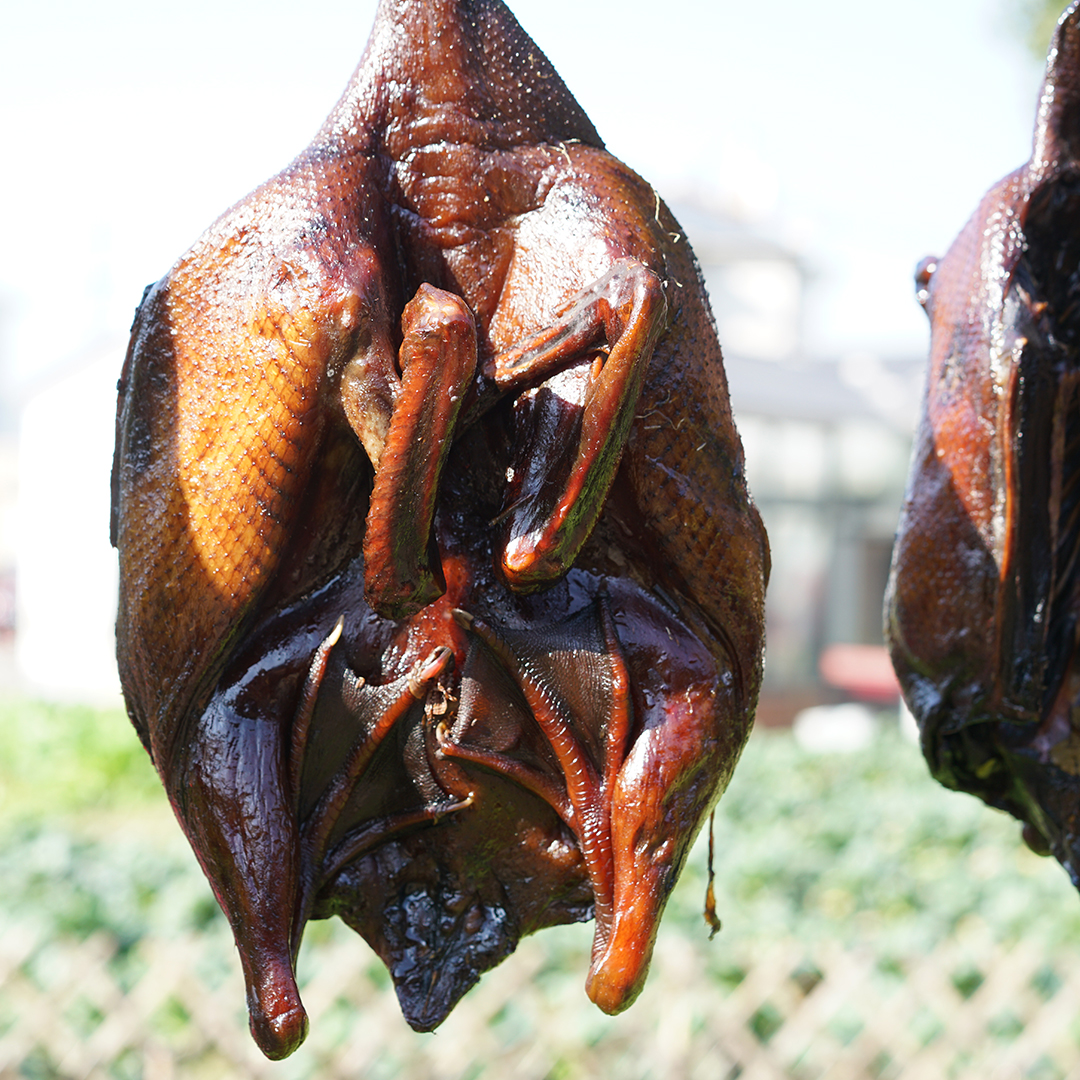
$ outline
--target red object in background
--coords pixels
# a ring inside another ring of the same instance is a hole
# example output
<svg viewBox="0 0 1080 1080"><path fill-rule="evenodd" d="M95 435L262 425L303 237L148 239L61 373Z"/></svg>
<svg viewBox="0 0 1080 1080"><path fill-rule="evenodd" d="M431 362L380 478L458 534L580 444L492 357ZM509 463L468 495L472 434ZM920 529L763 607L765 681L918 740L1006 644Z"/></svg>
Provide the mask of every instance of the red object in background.
<svg viewBox="0 0 1080 1080"><path fill-rule="evenodd" d="M819 662L819 671L823 680L830 685L840 689L857 699L876 702L893 702L899 697L900 688L885 646L849 644L836 644L828 647L822 652Z"/></svg>

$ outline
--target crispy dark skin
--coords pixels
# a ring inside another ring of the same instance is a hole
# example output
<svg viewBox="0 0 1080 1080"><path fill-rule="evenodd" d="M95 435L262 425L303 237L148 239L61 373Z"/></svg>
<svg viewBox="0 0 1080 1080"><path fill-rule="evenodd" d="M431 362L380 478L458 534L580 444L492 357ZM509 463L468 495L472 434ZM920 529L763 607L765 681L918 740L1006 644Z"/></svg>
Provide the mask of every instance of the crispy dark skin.
<svg viewBox="0 0 1080 1080"><path fill-rule="evenodd" d="M1031 160L991 189L944 258L925 262L916 279L932 330L927 398L897 540L886 612L886 631L905 696L921 727L923 749L934 775L948 786L969 791L1025 822L1024 836L1035 850L1053 853L1080 884L1080 376L1080 13L1074 3L1061 18L1051 48L1039 101Z"/></svg>
<svg viewBox="0 0 1080 1080"><path fill-rule="evenodd" d="M427 1030L528 931L595 913L597 926L588 993L607 1012L625 1008L641 990L662 908L697 831L727 783L750 728L760 680L767 542L746 488L717 339L698 269L683 233L651 187L610 155L551 66L498 0L383 0L362 64L311 146L291 165L222 217L142 300L120 384L112 521L122 572L117 648L128 708L235 933L246 975L253 1034L269 1057L290 1054L307 1031L293 968L306 920L338 913L385 957L410 1024Z"/></svg>

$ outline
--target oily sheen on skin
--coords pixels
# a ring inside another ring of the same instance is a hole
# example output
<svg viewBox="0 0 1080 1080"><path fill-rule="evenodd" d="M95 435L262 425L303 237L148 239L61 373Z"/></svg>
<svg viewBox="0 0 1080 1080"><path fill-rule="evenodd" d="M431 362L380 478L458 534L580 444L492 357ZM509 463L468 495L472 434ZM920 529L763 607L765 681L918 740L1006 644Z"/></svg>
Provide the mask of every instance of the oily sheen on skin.
<svg viewBox="0 0 1080 1080"><path fill-rule="evenodd" d="M650 185L612 157L547 60L499 0L383 0L359 68L313 142L293 163L222 216L142 299L119 387L112 527L121 567L117 649L129 713L234 932L245 974L253 1035L268 1057L289 1055L307 1033L294 967L306 921L338 914L387 962L407 1022L428 1031L528 932L593 915L597 923L587 993L606 1012L626 1008L642 988L661 911L694 838L729 779L752 722L761 671L767 541L746 488L715 328L687 238Z"/></svg>

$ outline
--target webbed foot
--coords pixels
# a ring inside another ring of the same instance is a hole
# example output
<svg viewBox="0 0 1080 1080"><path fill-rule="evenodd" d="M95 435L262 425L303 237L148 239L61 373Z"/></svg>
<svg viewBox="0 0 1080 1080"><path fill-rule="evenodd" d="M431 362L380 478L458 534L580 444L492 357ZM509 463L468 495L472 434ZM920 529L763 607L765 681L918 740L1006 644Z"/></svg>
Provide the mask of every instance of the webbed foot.
<svg viewBox="0 0 1080 1080"><path fill-rule="evenodd" d="M594 894L596 927L587 991L605 1012L619 1012L633 1001L645 981L658 920L664 904L671 861L640 856L668 843L662 806L664 793L642 785L631 790L619 779L632 748L633 711L626 660L605 601L601 598L561 624L531 630L495 629L462 611L455 616L474 635L475 643L464 668L458 719L451 730L439 730L442 754L505 775L549 804L577 839ZM637 830L625 831L626 807L615 807L616 797L631 801Z"/></svg>

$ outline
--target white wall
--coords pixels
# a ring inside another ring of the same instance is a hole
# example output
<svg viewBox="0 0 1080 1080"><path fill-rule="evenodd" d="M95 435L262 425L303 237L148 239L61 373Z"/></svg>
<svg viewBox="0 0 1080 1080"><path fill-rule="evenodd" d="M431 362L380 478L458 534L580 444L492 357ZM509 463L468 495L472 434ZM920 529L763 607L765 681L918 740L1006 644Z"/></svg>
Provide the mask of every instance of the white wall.
<svg viewBox="0 0 1080 1080"><path fill-rule="evenodd" d="M17 569L17 662L26 691L50 698L101 701L118 701L119 683L116 667L114 629L118 575L115 554L109 543L109 491L117 381L123 358L123 343L117 342L93 352L84 366L35 394L21 411L16 529Z"/></svg>

